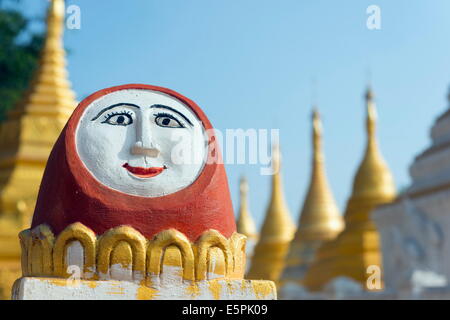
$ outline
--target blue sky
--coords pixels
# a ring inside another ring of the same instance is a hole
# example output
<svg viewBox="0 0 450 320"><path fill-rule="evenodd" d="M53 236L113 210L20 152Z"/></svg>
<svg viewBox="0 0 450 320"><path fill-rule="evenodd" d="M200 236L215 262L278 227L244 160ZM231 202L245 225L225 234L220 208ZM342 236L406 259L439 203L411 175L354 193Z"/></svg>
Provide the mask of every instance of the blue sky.
<svg viewBox="0 0 450 320"><path fill-rule="evenodd" d="M68 4L77 4L81 10L81 30L65 30L65 45L70 51L68 66L70 78L79 100L99 89L124 83L147 83L171 88L191 98L201 106L217 129L232 128L279 128L283 155L283 172L286 197L293 217L297 220L309 179L311 146L310 141L310 119L312 96L312 78L316 79L316 98L324 120L325 148L328 178L339 206L343 211L351 189L352 180L363 153L365 140L363 95L368 79L368 69L377 99L379 118L378 136L383 154L392 171L398 186L403 187L409 184L408 167L415 155L429 144L429 129L434 119L448 106L445 98L450 81L449 0L386 0L345 0L340 1L260 0L138 0L130 1L108 0L69 0ZM228 165L227 171L234 204L237 208L239 175L246 174L250 184L250 208L259 226L262 222L270 191L270 178L259 174L259 165ZM366 8L373 3L381 8L381 30L367 30L366 25ZM21 8L30 16L42 16L48 1L22 0Z"/></svg>

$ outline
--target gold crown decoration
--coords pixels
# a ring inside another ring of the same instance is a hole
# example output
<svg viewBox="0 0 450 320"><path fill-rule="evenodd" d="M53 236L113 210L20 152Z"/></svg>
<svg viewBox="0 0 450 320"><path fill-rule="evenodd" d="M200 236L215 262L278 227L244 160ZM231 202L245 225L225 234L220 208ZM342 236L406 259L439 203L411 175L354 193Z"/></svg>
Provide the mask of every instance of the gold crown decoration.
<svg viewBox="0 0 450 320"><path fill-rule="evenodd" d="M98 236L89 228L78 222L68 226L56 236L46 223L23 231L19 235L22 248L22 277L15 282L12 293L13 299L55 299L194 299L276 299L276 287L272 281L243 279L245 268L245 259L246 237L236 232L228 239L216 230L208 229L194 242L189 241L184 234L174 229L163 230L150 239L146 239L141 233L132 227L124 225L110 229Z"/></svg>
<svg viewBox="0 0 450 320"><path fill-rule="evenodd" d="M129 226L120 226L109 230L100 236L96 236L92 230L80 223L69 224L56 238L48 226L44 224L21 232L20 237L22 249L22 269L24 277L52 277L67 278L72 275L68 271L72 260L81 261L83 265L78 265L82 271L80 279L91 280L111 280L144 281L147 285L151 285L155 278L163 275L167 266L178 267L180 271L179 276L184 280L194 281L215 279L219 278L242 279L245 268L245 236L235 233L228 239L215 230L210 229L204 232L198 240L193 243L188 240L184 234L174 229L165 230L160 232L151 240L146 239L140 232ZM114 272L118 269L122 269L123 273ZM73 250L76 246L82 250Z"/></svg>

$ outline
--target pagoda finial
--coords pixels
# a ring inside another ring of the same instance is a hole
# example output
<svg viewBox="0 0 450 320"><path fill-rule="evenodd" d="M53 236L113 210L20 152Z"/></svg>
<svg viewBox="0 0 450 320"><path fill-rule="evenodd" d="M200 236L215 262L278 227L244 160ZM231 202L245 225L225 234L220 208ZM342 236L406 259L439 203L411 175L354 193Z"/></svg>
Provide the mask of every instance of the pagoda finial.
<svg viewBox="0 0 450 320"><path fill-rule="evenodd" d="M290 241L292 240L295 230L295 226L291 218L289 210L286 203L283 191L280 169L281 165L281 152L278 144L273 144L272 157L272 167L273 171L272 180L272 189L271 198L260 235L260 239L256 247L248 277L255 279L270 279L277 282L284 267L284 264Z"/></svg>
<svg viewBox="0 0 450 320"><path fill-rule="evenodd" d="M289 233L285 234L276 231L276 229L283 228L288 228L286 229L295 228L290 218L290 214L285 200L282 182L281 173L281 162L282 158L279 143L273 143L272 152L272 191L271 200L267 217L269 218L269 214L271 212L281 219L282 224L278 226L273 226L275 233L280 235L282 237L289 237ZM276 221L272 219L269 219L269 224Z"/></svg>
<svg viewBox="0 0 450 320"><path fill-rule="evenodd" d="M245 177L241 177L240 184L240 198L239 217L237 223L237 232L245 235L249 239L257 239L258 235L255 224L250 213L248 203L248 191L249 189L247 180Z"/></svg>
<svg viewBox="0 0 450 320"><path fill-rule="evenodd" d="M322 123L320 118L320 114L316 105L315 107L314 105L312 115L312 119L313 135L312 133L313 141L313 159L314 163L318 162L323 160L322 147Z"/></svg>
<svg viewBox="0 0 450 320"><path fill-rule="evenodd" d="M312 170L309 188L300 217L299 228L296 234L301 238L309 238L308 233L320 233L319 238L330 239L335 237L343 228L342 219L338 209L333 195L330 188L326 174L322 144L322 122L317 107L313 109L312 124L312 143L313 147Z"/></svg>
<svg viewBox="0 0 450 320"><path fill-rule="evenodd" d="M372 90L370 86L369 86L366 92L365 96L366 100L367 116L366 125L369 141L369 143L374 143L376 138L375 136L377 117L377 113L375 104L374 99L374 95Z"/></svg>
<svg viewBox="0 0 450 320"><path fill-rule="evenodd" d="M65 120L69 117L77 104L69 81L66 66L65 50L63 44L64 20L65 9L64 0L51 0L47 13L47 30L44 45L41 54L39 64L30 87L24 101L20 104L19 108L13 109L10 114L14 117L18 117L24 112L30 113L61 116Z"/></svg>
<svg viewBox="0 0 450 320"><path fill-rule="evenodd" d="M48 11L47 22L47 42L53 41L60 42L62 41L63 30L65 9L64 0L52 0Z"/></svg>
<svg viewBox="0 0 450 320"><path fill-rule="evenodd" d="M359 197L360 195L369 193L374 195L375 197L390 198L396 193L395 188L391 174L379 150L376 135L377 112L374 100L374 96L371 89L369 88L366 93L366 104L367 114L366 118L367 140L367 145L363 161L361 164L354 181L353 192L353 197ZM378 177L375 181L373 177Z"/></svg>
<svg viewBox="0 0 450 320"><path fill-rule="evenodd" d="M274 179L276 176L278 179L279 175L280 168L281 162L281 157L280 148L278 144L276 143L274 143L272 149L272 169L274 174L273 175Z"/></svg>
<svg viewBox="0 0 450 320"><path fill-rule="evenodd" d="M313 148L311 177L307 194L305 198L302 210L300 215L299 226L290 247L287 263L288 267L283 275L283 279L287 281L293 280L298 281L309 265L313 260L315 252L322 242L335 238L339 232L343 229L343 222L327 180L324 163L324 156L322 150L322 125L317 106L314 105L312 115L312 144Z"/></svg>

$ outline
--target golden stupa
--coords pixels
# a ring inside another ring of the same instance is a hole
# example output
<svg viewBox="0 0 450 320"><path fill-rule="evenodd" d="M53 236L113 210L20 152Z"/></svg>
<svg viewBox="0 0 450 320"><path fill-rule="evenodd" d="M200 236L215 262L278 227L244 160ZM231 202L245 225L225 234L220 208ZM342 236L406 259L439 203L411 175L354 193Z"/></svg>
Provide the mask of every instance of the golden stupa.
<svg viewBox="0 0 450 320"><path fill-rule="evenodd" d="M303 205L299 221L299 225L293 241L291 242L289 252L286 261L286 267L283 273L282 282L301 282L307 269L313 261L317 250L323 242L334 239L343 229L343 220L337 206L327 180L324 161L324 156L322 150L322 125L319 113L315 107L312 118L312 141L313 147L312 164L312 168L309 188Z"/></svg>
<svg viewBox="0 0 450 320"><path fill-rule="evenodd" d="M283 191L280 170L280 153L278 145L273 147L272 158L272 168L273 172L272 179L272 192L270 202L262 229L260 233L260 238L256 246L248 275L248 279L263 279L267 280L278 281L283 269L287 252L295 231L295 226L292 221L284 196Z"/></svg>
<svg viewBox="0 0 450 320"><path fill-rule="evenodd" d="M240 180L240 205L238 210L239 214L238 219L236 223L237 228L237 232L246 236L247 237L246 248L246 271L248 271L250 266L253 255L254 249L259 237L254 221L252 217L249 209L248 198L248 189L249 189L247 180L244 176Z"/></svg>
<svg viewBox="0 0 450 320"><path fill-rule="evenodd" d="M248 183L246 178L242 177L240 181L240 199L239 214L238 219L236 224L237 228L237 232L246 236L248 241L250 240L257 241L258 237L258 233L253 219L249 210L248 199Z"/></svg>
<svg viewBox="0 0 450 320"><path fill-rule="evenodd" d="M47 22L47 33L39 64L30 87L21 103L8 114L8 120L1 124L0 129L0 299L9 299L12 282L20 276L20 248L18 233L29 225L34 208L39 186L48 156L53 145L76 105L74 94L70 87L66 68L65 53L62 40L65 8L63 0L52 0L48 11Z"/></svg>
<svg viewBox="0 0 450 320"><path fill-rule="evenodd" d="M374 265L382 268L381 261L379 234L370 215L373 209L379 205L391 202L397 196L392 176L379 150L376 138L376 109L371 89L369 88L366 93L367 115L367 145L364 157L355 177L352 194L347 204L345 215L345 229L333 240L323 244L317 252L315 260L307 272L303 284L312 291L318 291L331 280L336 277L342 276L351 278L361 283L367 289L368 267Z"/></svg>

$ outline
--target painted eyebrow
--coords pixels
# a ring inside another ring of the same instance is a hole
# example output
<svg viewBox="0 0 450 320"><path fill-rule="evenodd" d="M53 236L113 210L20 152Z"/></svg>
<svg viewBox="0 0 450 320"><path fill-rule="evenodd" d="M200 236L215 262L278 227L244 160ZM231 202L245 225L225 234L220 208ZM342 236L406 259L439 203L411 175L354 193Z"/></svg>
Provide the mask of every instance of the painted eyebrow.
<svg viewBox="0 0 450 320"><path fill-rule="evenodd" d="M181 116L187 122L192 126L193 126L192 122L184 115L182 113L175 109L165 105L159 104L155 104L150 107L151 108L161 108L169 110Z"/></svg>
<svg viewBox="0 0 450 320"><path fill-rule="evenodd" d="M112 105L105 108L100 111L95 117L90 120L93 121L94 121L98 119L105 111L109 110L118 106L128 106L133 107L139 109L140 109L140 107L134 104L128 103L118 103L113 105Z"/></svg>

